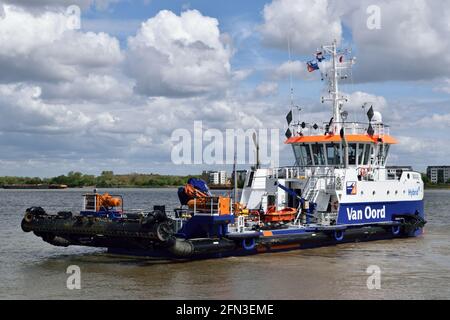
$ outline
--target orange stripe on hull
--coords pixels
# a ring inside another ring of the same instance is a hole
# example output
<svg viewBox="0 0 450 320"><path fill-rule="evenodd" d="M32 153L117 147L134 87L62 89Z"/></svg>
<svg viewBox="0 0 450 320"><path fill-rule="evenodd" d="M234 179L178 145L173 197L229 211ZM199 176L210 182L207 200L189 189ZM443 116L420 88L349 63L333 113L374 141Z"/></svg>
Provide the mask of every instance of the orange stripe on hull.
<svg viewBox="0 0 450 320"><path fill-rule="evenodd" d="M263 231L263 236L268 237L269 236L273 236L273 235L272 231Z"/></svg>
<svg viewBox="0 0 450 320"><path fill-rule="evenodd" d="M268 251L267 247L263 246L258 246L256 249L258 253L268 252L266 251Z"/></svg>
<svg viewBox="0 0 450 320"><path fill-rule="evenodd" d="M298 244L288 244L284 245L277 245L271 246L271 249L279 250L290 249L295 249L300 247L300 245Z"/></svg>

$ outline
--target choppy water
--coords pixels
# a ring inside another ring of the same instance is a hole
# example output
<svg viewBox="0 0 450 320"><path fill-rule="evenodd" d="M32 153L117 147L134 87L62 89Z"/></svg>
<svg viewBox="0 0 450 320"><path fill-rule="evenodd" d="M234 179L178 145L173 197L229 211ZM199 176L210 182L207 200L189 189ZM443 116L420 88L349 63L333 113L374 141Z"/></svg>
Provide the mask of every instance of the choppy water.
<svg viewBox="0 0 450 320"><path fill-rule="evenodd" d="M23 233L19 227L25 208L34 205L40 205L52 212L64 209L79 210L82 203L82 194L87 190L74 189L70 190L0 190L0 298L5 299L80 299L261 299L397 299L425 299L450 298L450 190L435 190L426 192L426 214L428 222L424 236L416 238L349 244L330 247L260 255L188 262L152 261L140 258L127 258L106 254L103 250L79 247L60 248L49 245L30 233ZM150 208L155 204L177 205L176 189L121 189L126 208ZM66 285L66 268L70 265L78 265L81 269L81 290L67 290ZM378 265L381 269L381 290L368 290L366 283L367 279L366 268L370 265Z"/></svg>

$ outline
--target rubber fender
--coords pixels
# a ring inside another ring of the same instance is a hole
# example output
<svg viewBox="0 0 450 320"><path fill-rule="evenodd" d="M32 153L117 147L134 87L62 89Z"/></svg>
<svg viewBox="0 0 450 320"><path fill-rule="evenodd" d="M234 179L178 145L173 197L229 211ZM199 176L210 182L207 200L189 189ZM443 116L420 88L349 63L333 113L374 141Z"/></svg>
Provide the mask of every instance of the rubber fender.
<svg viewBox="0 0 450 320"><path fill-rule="evenodd" d="M194 247L191 241L187 240L176 239L174 243L169 249L169 251L173 254L178 257L189 257L193 255L194 251Z"/></svg>
<svg viewBox="0 0 450 320"><path fill-rule="evenodd" d="M53 235L54 234L44 234L42 237L44 241L49 243L55 246L68 247L71 243L70 241L62 237Z"/></svg>
<svg viewBox="0 0 450 320"><path fill-rule="evenodd" d="M158 239L159 240L162 242L166 242L170 241L173 236L174 232L174 231L173 227L169 221L164 221L158 224L157 224L155 232Z"/></svg>
<svg viewBox="0 0 450 320"><path fill-rule="evenodd" d="M30 213L35 216L38 216L47 215L46 211L41 207L31 207L26 209L26 213Z"/></svg>
<svg viewBox="0 0 450 320"><path fill-rule="evenodd" d="M57 213L58 217L65 219L73 218L71 217L73 216L72 212L68 211L61 211Z"/></svg>
<svg viewBox="0 0 450 320"><path fill-rule="evenodd" d="M21 222L21 229L25 232L31 232L32 230L32 229L30 225L31 221L32 221L33 217L30 213L27 213L24 218Z"/></svg>

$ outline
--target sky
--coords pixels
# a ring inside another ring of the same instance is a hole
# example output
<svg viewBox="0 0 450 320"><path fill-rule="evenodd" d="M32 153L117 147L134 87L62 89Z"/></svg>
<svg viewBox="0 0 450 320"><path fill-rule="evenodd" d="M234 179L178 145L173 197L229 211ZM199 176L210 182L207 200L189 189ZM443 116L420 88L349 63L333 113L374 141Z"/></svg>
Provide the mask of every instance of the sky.
<svg viewBox="0 0 450 320"><path fill-rule="evenodd" d="M357 57L350 79L340 88L350 99L344 108L350 112L350 120L364 119L361 107L367 101L382 113L384 122L390 125L390 133L400 142L391 149L388 165L412 165L415 170L424 171L427 165L450 164L450 6L448 0L362 0L274 0L270 1L148 0L0 0L0 175L49 177L75 171L99 175L102 171L174 174L200 173L203 169L222 168L213 164L175 164L171 156L174 144L171 138L176 129L193 130L194 121L202 121L203 127L224 132L228 129L279 129L280 165L292 165L294 160L291 148L283 144L286 127L285 116L290 109L290 75L292 80L294 104L302 107L300 118L308 122L327 122L331 115L331 106L319 102L325 88L318 72L308 73L305 64L321 46L336 41ZM379 9L377 28L368 27L368 20L373 22L373 6Z"/></svg>

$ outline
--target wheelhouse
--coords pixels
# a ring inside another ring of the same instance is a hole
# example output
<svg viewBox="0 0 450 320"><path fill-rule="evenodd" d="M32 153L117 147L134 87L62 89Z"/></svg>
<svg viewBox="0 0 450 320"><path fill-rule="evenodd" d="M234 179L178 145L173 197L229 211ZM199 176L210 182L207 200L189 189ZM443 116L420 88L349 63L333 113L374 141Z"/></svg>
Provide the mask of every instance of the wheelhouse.
<svg viewBox="0 0 450 320"><path fill-rule="evenodd" d="M296 165L301 166L323 166L342 167L345 163L344 154L344 144L340 136L331 135L333 136L298 136L290 138L285 142L292 145L296 161ZM389 153L390 145L396 143L395 139L389 136L380 137L365 135L345 135L348 146L348 166L368 166L373 165L384 166Z"/></svg>

